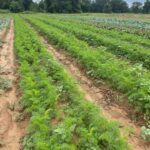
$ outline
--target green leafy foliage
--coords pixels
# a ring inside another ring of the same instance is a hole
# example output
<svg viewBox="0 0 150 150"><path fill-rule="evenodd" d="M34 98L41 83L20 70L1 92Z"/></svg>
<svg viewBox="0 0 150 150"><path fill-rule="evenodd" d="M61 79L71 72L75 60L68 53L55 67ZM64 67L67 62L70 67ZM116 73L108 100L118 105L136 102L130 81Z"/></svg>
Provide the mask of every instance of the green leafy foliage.
<svg viewBox="0 0 150 150"><path fill-rule="evenodd" d="M6 72L5 68L1 66L0 67L0 94L1 94L5 91L11 88L12 86L12 80L6 78L1 75Z"/></svg>
<svg viewBox="0 0 150 150"><path fill-rule="evenodd" d="M85 42L76 38L72 32L70 34L65 32L50 24L47 24L35 18L29 16L25 18L41 33L47 36L48 39L60 48L61 48L68 52L71 56L75 58L77 62L83 66L87 72L87 74L94 78L99 80L103 79L106 83L108 83L114 88L120 91L125 94L128 98L129 103L133 106L135 111L138 112L143 113L145 117L146 121L150 120L149 119L150 113L150 95L149 91L150 87L150 81L149 83L150 74L147 70L141 67L141 65L132 65L127 62L128 61L121 60L117 58L113 55L110 53L106 52L105 48L102 47L96 48L91 47Z"/></svg>
<svg viewBox="0 0 150 150"><path fill-rule="evenodd" d="M4 16L0 16L0 32L2 32L2 30L8 27L10 20L10 18ZM0 37L0 48L1 48L3 44L3 40L1 36Z"/></svg>
<svg viewBox="0 0 150 150"><path fill-rule="evenodd" d="M78 23L72 23L64 21L64 22L59 20L48 18L41 18L39 19L43 21L46 23L63 30L64 31L69 33L71 32L72 33L78 38L85 41L90 45L94 47L96 47L105 46L106 50L118 56L118 57L122 56L122 58L126 58L134 62L138 63L143 64L143 66L149 69L150 69L150 58L149 60L150 54L149 50L150 48L149 40L144 39L133 36L127 34L126 36L118 36L117 32L113 32L95 29L94 27L90 27L85 25L82 25ZM123 41L124 39L128 41Z"/></svg>
<svg viewBox="0 0 150 150"><path fill-rule="evenodd" d="M133 17L127 14L128 15L124 15L104 14L93 14L75 15L69 15L65 14L67 15L60 15L62 16L56 15L50 16L52 17L67 21L69 20L70 21L74 22L74 21L79 23L89 25L93 27L97 27L100 30L107 30L111 32L120 32L120 36L121 35L122 35L121 33L130 34L130 36L138 35L141 38L146 38L150 39L150 30L146 27L149 26L149 22L146 20L144 15L138 16L135 20L135 16ZM101 21L98 21L99 20ZM143 21L144 20L146 21ZM131 39L132 41L132 38Z"/></svg>
<svg viewBox="0 0 150 150"><path fill-rule="evenodd" d="M1 19L0 17L0 31L8 26L9 22L10 22L10 18L6 17L2 17Z"/></svg>
<svg viewBox="0 0 150 150"><path fill-rule="evenodd" d="M29 113L30 117L30 121L28 129L28 133L23 141L24 150L29 150L33 149L40 150L88 150L89 148L95 150L105 149L110 150L125 150L129 149L126 143L120 136L119 131L119 125L113 122L109 122L101 116L99 114L99 110L92 104L84 100L83 93L81 93L76 85L76 83L66 72L61 65L56 62L51 55L43 46L40 42L36 35L33 31L20 17L16 16L15 19L15 46L17 57L19 61L20 71L21 77L20 86L22 93L21 103L25 110Z"/></svg>
<svg viewBox="0 0 150 150"><path fill-rule="evenodd" d="M12 84L12 81L8 79L2 78L0 76L0 93L10 88L11 88Z"/></svg>
<svg viewBox="0 0 150 150"><path fill-rule="evenodd" d="M148 127L143 126L142 129L142 135L143 139L148 141L149 143L150 141L150 125L148 125Z"/></svg>

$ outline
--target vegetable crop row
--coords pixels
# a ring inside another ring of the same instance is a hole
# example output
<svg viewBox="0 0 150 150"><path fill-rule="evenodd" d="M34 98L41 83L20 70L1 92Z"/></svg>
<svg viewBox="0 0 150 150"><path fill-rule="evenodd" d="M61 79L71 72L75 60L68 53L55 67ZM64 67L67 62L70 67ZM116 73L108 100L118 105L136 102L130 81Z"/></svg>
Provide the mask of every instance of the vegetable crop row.
<svg viewBox="0 0 150 150"><path fill-rule="evenodd" d="M83 24L87 24L93 26L104 29L107 29L112 31L113 30L117 31L131 34L141 36L143 39L143 37L146 38L150 39L150 30L148 29L139 28L133 27L124 26L122 25L108 24L100 22L96 22L92 21L92 22L88 20L84 19L83 18L83 17L80 18L76 17L78 18L74 18L71 16L72 17L65 15L67 16L60 16L56 15L56 18L64 18L62 19L72 21L77 21ZM54 14L53 16L55 16Z"/></svg>
<svg viewBox="0 0 150 150"><path fill-rule="evenodd" d="M128 96L128 101L134 106L135 110L139 112L143 112L147 118L147 121L150 114L150 79L149 81L150 76L149 72L143 69L139 66L131 66L127 63L118 59L101 48L101 50L96 52L94 48L89 47L87 43L77 39L73 34L69 34L62 31L57 28L44 23L36 19L26 18L36 29L48 37L48 39L60 48L64 49L65 50L73 56L77 61L80 64L85 68L88 74L94 78L101 80L102 79L104 80L111 85L111 86L120 91Z"/></svg>
<svg viewBox="0 0 150 150"><path fill-rule="evenodd" d="M109 122L99 115L98 109L92 104L84 100L83 95L79 90L77 86L75 81L66 73L62 66L57 63L49 52L45 48L40 42L37 36L33 30L20 18L17 15L15 18L15 47L17 56L19 61L21 77L20 88L21 86L22 95L21 102L26 111L30 114L30 121L28 131L28 135L23 139L24 150L29 150L33 149L40 150L89 150L89 148L95 150L105 149L110 150L127 150L128 148L127 144L120 138L119 134L118 125L113 122Z"/></svg>
<svg viewBox="0 0 150 150"><path fill-rule="evenodd" d="M70 23L77 26L77 27L81 28L85 30L92 31L94 33L105 35L108 37L113 38L114 38L120 41L120 40L129 42L135 44L142 45L146 47L150 47L150 44L149 39L146 39L140 36L124 32L121 32L116 30L112 30L105 28L98 28L94 26L89 26L91 25L85 24L83 23L78 20L68 20L64 18L62 17L64 16L58 16L60 17L54 16L56 17L47 15L46 18L44 15L44 18L48 19L46 20L53 19L54 19L61 22ZM36 17L43 18L43 15L38 15L40 16L36 16Z"/></svg>
<svg viewBox="0 0 150 150"><path fill-rule="evenodd" d="M127 18L125 19L121 19L120 17L120 19L112 17L113 18L107 17L105 17L93 15L94 16L90 15L86 15L88 16L83 15L81 16L82 15L77 15L73 17L74 16L69 17L69 16L68 14L68 18L73 18L73 19L86 21L91 22L101 23L106 24L118 25L123 26L133 27L145 29L150 29L150 22L148 21L136 20L132 18L132 19Z"/></svg>
<svg viewBox="0 0 150 150"><path fill-rule="evenodd" d="M138 63L143 64L143 66L149 69L150 69L150 53L149 49L139 46L136 44L131 44L121 41L120 41L117 39L113 39L109 38L105 35L101 34L100 35L92 32L93 31L88 30L84 30L81 28L80 28L77 26L70 23L63 23L59 21L54 20L50 20L40 19L47 23L63 30L66 32L75 34L78 38L85 41L91 45L94 46L98 47L101 46L105 46L107 51L109 51L118 56L122 56L123 58L125 57L130 60Z"/></svg>

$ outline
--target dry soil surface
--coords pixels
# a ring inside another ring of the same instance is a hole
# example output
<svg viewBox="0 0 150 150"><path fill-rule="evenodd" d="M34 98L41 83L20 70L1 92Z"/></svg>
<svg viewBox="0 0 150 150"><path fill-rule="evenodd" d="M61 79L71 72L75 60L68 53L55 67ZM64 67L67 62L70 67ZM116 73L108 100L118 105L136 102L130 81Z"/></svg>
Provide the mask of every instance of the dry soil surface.
<svg viewBox="0 0 150 150"><path fill-rule="evenodd" d="M13 49L14 30L13 29L13 20L11 20L9 28L4 31L0 34L2 38L3 42L3 46L0 49L0 66L4 68L4 71L0 75L4 78L12 80L12 85L10 89L0 94L0 150L20 150L21 148L20 140L24 135L27 122L25 121L16 121L19 120L20 115L18 103L19 97L17 84L18 80L17 70L17 66L15 61L15 57Z"/></svg>

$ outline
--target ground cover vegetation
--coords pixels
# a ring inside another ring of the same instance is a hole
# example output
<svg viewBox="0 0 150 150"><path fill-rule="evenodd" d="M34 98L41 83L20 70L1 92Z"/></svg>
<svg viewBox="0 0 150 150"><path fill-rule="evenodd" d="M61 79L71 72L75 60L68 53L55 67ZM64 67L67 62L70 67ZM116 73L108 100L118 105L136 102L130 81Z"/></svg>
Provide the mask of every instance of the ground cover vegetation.
<svg viewBox="0 0 150 150"><path fill-rule="evenodd" d="M131 61L142 64L142 65L148 69L150 69L150 59L149 61L150 54L149 50L150 48L150 44L148 39L145 39L135 35L125 34L121 34L118 32L114 31L110 32L109 30L103 30L92 27L87 25L83 25L76 23L72 23L64 21L60 21L56 19L45 18L44 20L42 17L42 21L43 21L54 26L59 28L65 31L70 33L71 32L75 35L80 39L85 41L90 45L97 48L101 46L105 47L107 51L109 51L116 55L120 57L121 56L130 60Z"/></svg>
<svg viewBox="0 0 150 150"><path fill-rule="evenodd" d="M142 36L142 37L150 39L150 30L145 28L147 28L148 27L143 28L143 26L138 25L138 23L143 24L149 24L149 16L147 15L137 15L139 14L133 16L132 14L125 14L121 15L117 14L100 14L96 13L98 14L90 14L74 15L76 14L70 15L54 15L54 17L56 17L62 20L65 20L75 22L75 21L84 24L88 24L99 28L100 29L106 29L110 31L114 30L124 32L131 34ZM120 23L122 24L116 23L118 24L113 24L114 21L105 22L107 21L104 21L109 19L110 20L117 20L117 22L122 22L123 20L127 20L127 22L129 22L131 21L129 20L134 20L135 24L133 26L133 21L132 22L132 24L126 24ZM101 21L100 22L96 21L95 17L98 18L100 18Z"/></svg>
<svg viewBox="0 0 150 150"><path fill-rule="evenodd" d="M20 88L22 93L21 102L23 108L30 115L30 120L28 129L28 133L23 140L23 145L25 150L29 150L33 149L40 150L65 150L75 149L83 150L94 149L101 150L99 149L116 150L127 150L128 146L120 136L119 133L119 126L115 123L106 121L100 114L99 110L92 104L84 100L84 94L80 92L77 86L75 81L69 76L62 66L56 62L53 57L46 49L41 43L37 35L33 30L23 19L16 15L15 20L15 52L18 60L19 66L19 70L21 78L20 81Z"/></svg>
<svg viewBox="0 0 150 150"><path fill-rule="evenodd" d="M34 16L32 16L25 17L35 28L48 37L49 40L54 44L68 52L71 56L75 58L79 64L83 64L82 65L86 70L87 74L96 79L103 80L114 88L125 94L128 98L129 103L135 108L135 111L140 112L138 113L142 112L145 114L145 118L148 122L150 113L149 110L150 104L149 85L150 87L149 82L150 74L148 70L144 69L141 65L131 64L127 61L118 58L112 54L106 51L105 47L101 47L97 48L92 47L86 42L82 40L77 38L72 32L69 33L54 26L46 23L33 17Z"/></svg>

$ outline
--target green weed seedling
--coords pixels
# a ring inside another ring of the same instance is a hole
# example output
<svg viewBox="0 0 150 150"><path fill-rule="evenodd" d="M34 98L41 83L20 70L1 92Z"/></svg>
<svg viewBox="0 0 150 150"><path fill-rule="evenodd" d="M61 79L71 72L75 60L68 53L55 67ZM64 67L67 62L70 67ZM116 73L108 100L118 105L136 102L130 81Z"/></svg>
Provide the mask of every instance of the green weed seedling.
<svg viewBox="0 0 150 150"><path fill-rule="evenodd" d="M148 127L144 126L142 127L141 130L141 134L144 140L148 141L149 143L150 141L150 125L146 126Z"/></svg>
<svg viewBox="0 0 150 150"><path fill-rule="evenodd" d="M126 129L125 127L123 134L125 139L127 140L129 136L133 133L134 133L134 129L131 127L127 127Z"/></svg>
<svg viewBox="0 0 150 150"><path fill-rule="evenodd" d="M8 79L5 79L0 77L0 91L2 92L6 90L11 88L12 86L12 81Z"/></svg>

